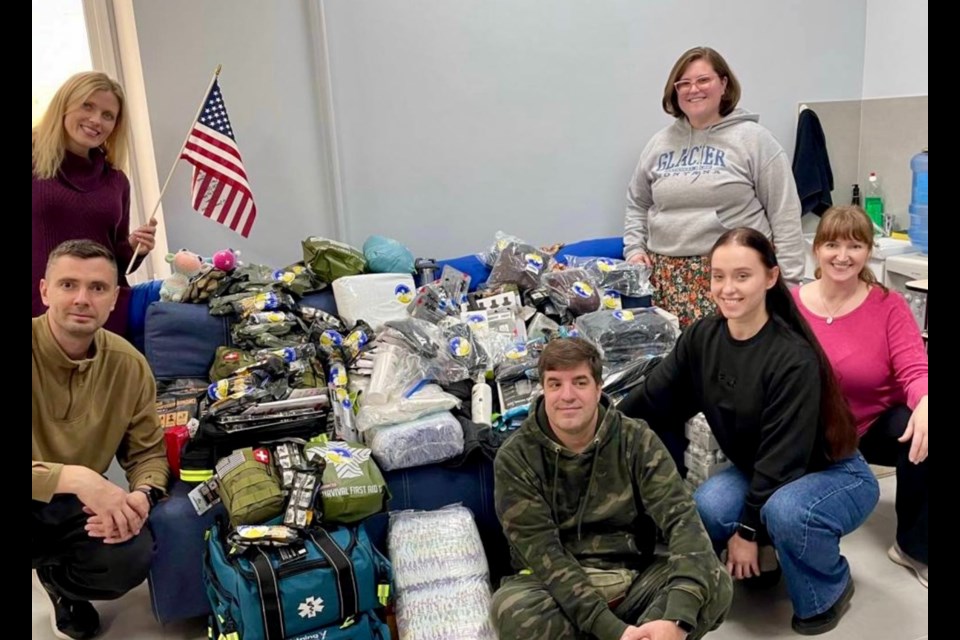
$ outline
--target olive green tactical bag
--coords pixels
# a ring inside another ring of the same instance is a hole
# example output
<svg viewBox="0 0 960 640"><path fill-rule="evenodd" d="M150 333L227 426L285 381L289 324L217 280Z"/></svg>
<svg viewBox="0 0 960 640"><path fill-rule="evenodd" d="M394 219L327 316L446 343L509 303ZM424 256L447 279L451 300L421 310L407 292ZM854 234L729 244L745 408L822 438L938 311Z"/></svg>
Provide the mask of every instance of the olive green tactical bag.
<svg viewBox="0 0 960 640"><path fill-rule="evenodd" d="M235 450L231 455L220 459L217 463L216 470L219 481L219 492L223 503L229 515L230 521L234 526L243 525L261 524L281 514L284 506L284 499L280 482L271 461L271 453L265 448L248 448Z"/></svg>

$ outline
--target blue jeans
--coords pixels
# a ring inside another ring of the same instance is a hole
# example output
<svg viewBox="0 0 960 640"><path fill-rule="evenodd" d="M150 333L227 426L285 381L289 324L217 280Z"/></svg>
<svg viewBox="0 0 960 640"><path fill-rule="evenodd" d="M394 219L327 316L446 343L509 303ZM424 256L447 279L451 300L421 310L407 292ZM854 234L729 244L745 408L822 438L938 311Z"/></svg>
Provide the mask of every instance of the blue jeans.
<svg viewBox="0 0 960 640"><path fill-rule="evenodd" d="M863 457L858 453L819 472L811 473L781 487L773 493L761 510L761 519L777 552L796 616L806 618L822 613L834 604L848 584L850 570L847 560L840 554L839 541L842 536L853 531L865 521L879 500L879 484ZM695 497L697 507L706 529L716 547L722 549L736 530L749 486L749 478L734 466L707 480L696 490Z"/></svg>

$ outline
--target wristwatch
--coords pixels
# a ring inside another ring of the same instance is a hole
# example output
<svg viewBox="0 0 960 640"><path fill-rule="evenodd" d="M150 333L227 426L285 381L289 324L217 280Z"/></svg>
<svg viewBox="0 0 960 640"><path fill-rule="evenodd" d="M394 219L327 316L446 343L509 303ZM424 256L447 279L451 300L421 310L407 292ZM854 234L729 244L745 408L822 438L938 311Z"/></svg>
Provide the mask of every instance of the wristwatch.
<svg viewBox="0 0 960 640"><path fill-rule="evenodd" d="M166 496L163 491L155 487L139 487L135 490L142 492L147 497L149 505L151 509L162 499Z"/></svg>
<svg viewBox="0 0 960 640"><path fill-rule="evenodd" d="M756 542L758 535L757 530L753 528L742 523L741 522L738 526L737 532L741 538L749 542Z"/></svg>
<svg viewBox="0 0 960 640"><path fill-rule="evenodd" d="M688 634L694 632L695 626L683 620L679 619L675 621L675 622L678 627L683 631Z"/></svg>

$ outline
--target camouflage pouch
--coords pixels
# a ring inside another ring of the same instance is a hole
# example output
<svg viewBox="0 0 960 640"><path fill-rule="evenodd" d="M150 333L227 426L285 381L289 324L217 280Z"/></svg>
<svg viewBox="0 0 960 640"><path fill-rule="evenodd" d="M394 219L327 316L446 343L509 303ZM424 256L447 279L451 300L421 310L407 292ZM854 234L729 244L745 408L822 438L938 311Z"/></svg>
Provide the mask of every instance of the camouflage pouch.
<svg viewBox="0 0 960 640"><path fill-rule="evenodd" d="M219 478L221 499L229 515L231 524L235 526L247 524L260 524L283 513L284 501L280 482L271 463L271 455L267 448L248 448L235 450L231 455L219 460L216 466L216 473Z"/></svg>
<svg viewBox="0 0 960 640"><path fill-rule="evenodd" d="M214 360L209 372L210 381L218 381L230 377L239 369L253 364L257 362L257 358L246 351L235 347L221 346L217 348Z"/></svg>
<svg viewBox="0 0 960 640"><path fill-rule="evenodd" d="M300 262L278 270L274 271L273 276L279 286L301 297L307 294L315 291L319 291L327 287L327 284L322 281Z"/></svg>
<svg viewBox="0 0 960 640"><path fill-rule="evenodd" d="M366 262L361 251L347 244L324 238L310 237L302 241L303 261L310 270L323 282L331 283L338 278L363 273L366 267Z"/></svg>

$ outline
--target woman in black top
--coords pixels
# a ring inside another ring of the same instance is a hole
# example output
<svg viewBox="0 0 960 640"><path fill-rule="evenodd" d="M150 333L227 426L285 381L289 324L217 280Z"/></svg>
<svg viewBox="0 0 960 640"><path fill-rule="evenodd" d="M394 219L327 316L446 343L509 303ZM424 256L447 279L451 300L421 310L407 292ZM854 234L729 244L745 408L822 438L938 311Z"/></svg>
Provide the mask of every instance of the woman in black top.
<svg viewBox="0 0 960 640"><path fill-rule="evenodd" d="M857 450L854 422L823 352L799 312L781 276L772 244L753 229L739 228L723 233L710 252L711 292L720 313L698 321L683 333L673 351L619 407L627 415L646 419L655 426L678 425L702 411L718 443L733 466L708 479L694 494L700 515L718 550L727 550L727 567L735 579L759 578L759 544L772 544L778 555L794 607L793 629L809 636L835 628L854 591L848 563L839 551L839 539L862 524L879 500L878 482Z"/></svg>

